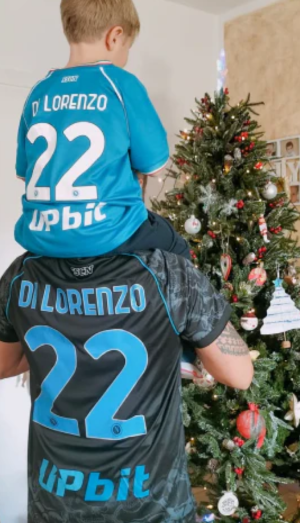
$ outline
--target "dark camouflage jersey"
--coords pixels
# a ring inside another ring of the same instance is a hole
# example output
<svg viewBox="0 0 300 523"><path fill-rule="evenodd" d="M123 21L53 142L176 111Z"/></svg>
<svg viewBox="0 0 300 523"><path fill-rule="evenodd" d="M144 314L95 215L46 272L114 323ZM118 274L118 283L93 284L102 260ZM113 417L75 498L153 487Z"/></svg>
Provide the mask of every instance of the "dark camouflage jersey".
<svg viewBox="0 0 300 523"><path fill-rule="evenodd" d="M207 347L221 334L230 316L230 308L205 278L185 259L157 251L152 253L80 260L64 260L36 257L28 253L15 261L2 278L0 288L0 340L7 342L21 341L30 365L32 405L29 442L29 488L28 523L191 523L195 521L195 506L188 477L184 433L181 415L180 376L180 361L183 342L194 348Z"/></svg>

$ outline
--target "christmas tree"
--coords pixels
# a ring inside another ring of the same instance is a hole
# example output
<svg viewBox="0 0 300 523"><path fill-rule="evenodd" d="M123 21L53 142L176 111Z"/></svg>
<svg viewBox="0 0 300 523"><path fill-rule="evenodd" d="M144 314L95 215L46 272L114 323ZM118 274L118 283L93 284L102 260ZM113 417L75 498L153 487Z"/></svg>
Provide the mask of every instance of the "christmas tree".
<svg viewBox="0 0 300 523"><path fill-rule="evenodd" d="M277 490L278 483L289 482L300 468L299 433L300 405L297 400L300 390L300 332L296 306L300 307L300 296L297 272L291 262L300 257L300 251L292 235L299 213L290 203L266 155L266 143L255 117L257 104L250 103L250 97L234 106L230 105L229 91L221 89L213 100L207 93L202 100L197 100L191 117L186 119L189 129L181 132L171 168L166 177L174 180L174 187L165 193L165 199L153 199L153 208L172 222L177 231L190 242L192 259L195 267L205 273L214 285L232 305L232 322L250 348L255 367L255 376L251 388L245 392L230 389L215 383L198 362L198 370L193 373L194 383L186 382L183 391L183 411L192 482L205 490L209 500L199 508L200 517L206 522L217 520L228 523L260 521L264 523L278 523L284 520L285 505ZM292 312L295 322L291 331L286 325L273 331L263 327L263 320L272 313L275 298L283 301L280 305L288 308L280 312L284 318ZM186 378L192 361L186 357ZM278 278L280 274L284 279L283 286ZM274 298L274 280L277 284Z"/></svg>

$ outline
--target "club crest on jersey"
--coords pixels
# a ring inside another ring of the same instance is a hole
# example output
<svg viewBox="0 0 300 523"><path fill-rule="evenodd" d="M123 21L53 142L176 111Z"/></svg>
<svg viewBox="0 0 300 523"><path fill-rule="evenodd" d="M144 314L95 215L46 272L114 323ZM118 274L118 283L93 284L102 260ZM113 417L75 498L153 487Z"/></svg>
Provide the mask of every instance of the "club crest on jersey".
<svg viewBox="0 0 300 523"><path fill-rule="evenodd" d="M71 267L71 270L74 276L83 278L92 275L94 272L94 265L91 265L87 267L82 267L78 268L74 267Z"/></svg>

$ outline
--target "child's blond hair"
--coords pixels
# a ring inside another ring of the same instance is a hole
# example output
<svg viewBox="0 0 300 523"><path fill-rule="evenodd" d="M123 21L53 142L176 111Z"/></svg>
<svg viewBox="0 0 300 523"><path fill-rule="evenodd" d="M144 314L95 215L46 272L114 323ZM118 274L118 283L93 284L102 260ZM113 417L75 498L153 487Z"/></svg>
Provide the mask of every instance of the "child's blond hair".
<svg viewBox="0 0 300 523"><path fill-rule="evenodd" d="M134 37L140 32L140 22L138 14L132 0L61 0L61 14L64 31L69 43L93 42L101 39L105 31L114 26L120 26L124 29L124 34L130 37Z"/></svg>

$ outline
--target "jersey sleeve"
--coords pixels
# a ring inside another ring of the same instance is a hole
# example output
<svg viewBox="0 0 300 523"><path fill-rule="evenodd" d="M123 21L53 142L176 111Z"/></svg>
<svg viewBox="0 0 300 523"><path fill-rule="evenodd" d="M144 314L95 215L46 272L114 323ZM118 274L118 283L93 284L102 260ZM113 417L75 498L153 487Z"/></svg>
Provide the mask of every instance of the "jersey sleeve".
<svg viewBox="0 0 300 523"><path fill-rule="evenodd" d="M9 343L13 343L19 341L19 339L13 326L10 322L8 318L9 308L9 304L11 292L12 287L14 280L18 274L22 265L23 260L23 256L15 260L15 261L4 274L0 280L0 341Z"/></svg>
<svg viewBox="0 0 300 523"><path fill-rule="evenodd" d="M25 179L27 170L27 163L25 146L27 131L26 123L25 122L23 114L20 121L18 133L17 143L17 147L16 170L16 174L18 178Z"/></svg>
<svg viewBox="0 0 300 523"><path fill-rule="evenodd" d="M198 270L194 268L190 262L187 262L187 304L186 323L181 336L188 344L194 348L204 348L210 345L220 336L229 320L231 315L231 308L222 295L218 293L206 277Z"/></svg>
<svg viewBox="0 0 300 523"><path fill-rule="evenodd" d="M130 81L127 82L123 92L125 110L128 122L130 137L130 152L132 168L141 173L147 175L154 174L160 170L167 164L169 157L169 150L166 132L144 86L141 83L136 77L130 75Z"/></svg>
<svg viewBox="0 0 300 523"><path fill-rule="evenodd" d="M173 328L187 346L191 348L205 348L215 341L223 331L231 316L231 308L222 295L218 293L205 276L186 259L171 253L156 250L150 255L143 255L145 264L151 268L165 296Z"/></svg>

